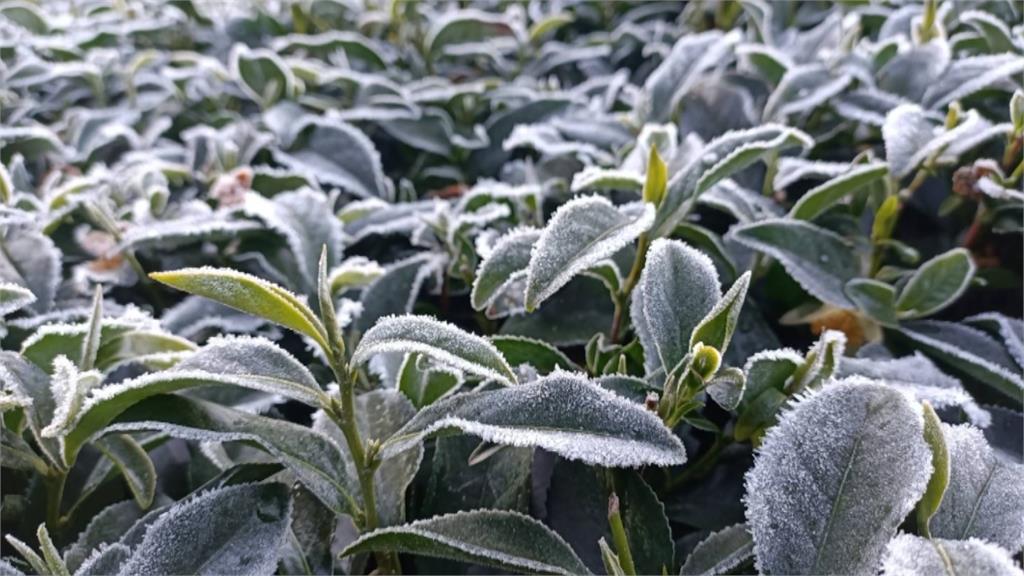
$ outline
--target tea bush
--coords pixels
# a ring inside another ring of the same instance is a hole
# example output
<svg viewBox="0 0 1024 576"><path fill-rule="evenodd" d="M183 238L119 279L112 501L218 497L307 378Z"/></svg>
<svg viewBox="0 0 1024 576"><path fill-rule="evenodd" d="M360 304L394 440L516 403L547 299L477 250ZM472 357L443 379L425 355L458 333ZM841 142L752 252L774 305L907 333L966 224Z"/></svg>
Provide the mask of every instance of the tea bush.
<svg viewBox="0 0 1024 576"><path fill-rule="evenodd" d="M94 0L0 0L0 265L3 574L175 574L540 573L1017 574L1024 545L1024 325L1021 318L1024 117L1022 7L1016 2L772 3L761 0L625 3L576 0L509 2Z"/></svg>

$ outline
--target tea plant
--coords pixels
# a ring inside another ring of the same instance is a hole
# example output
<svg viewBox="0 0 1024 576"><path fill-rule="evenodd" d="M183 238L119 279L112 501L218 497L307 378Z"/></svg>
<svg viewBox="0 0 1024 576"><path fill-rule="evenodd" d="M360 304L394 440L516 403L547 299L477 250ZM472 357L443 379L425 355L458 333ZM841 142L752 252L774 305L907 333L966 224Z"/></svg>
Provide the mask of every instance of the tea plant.
<svg viewBox="0 0 1024 576"><path fill-rule="evenodd" d="M1024 37L1020 5L1011 2L771 3L755 0L676 3L291 1L270 3L118 0L0 0L0 512L3 574L358 574L515 572L573 574L1019 574L1024 543L1024 334L1021 305L1024 149Z"/></svg>

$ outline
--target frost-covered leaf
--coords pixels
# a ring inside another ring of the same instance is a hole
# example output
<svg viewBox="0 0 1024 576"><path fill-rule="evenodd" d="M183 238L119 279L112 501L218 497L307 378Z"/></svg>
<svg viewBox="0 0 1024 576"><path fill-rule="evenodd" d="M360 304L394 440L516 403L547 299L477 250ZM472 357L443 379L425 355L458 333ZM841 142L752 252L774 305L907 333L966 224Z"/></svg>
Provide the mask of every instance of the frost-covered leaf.
<svg viewBox="0 0 1024 576"><path fill-rule="evenodd" d="M628 245L649 229L654 220L655 210L652 205L644 204L642 213L637 217L631 217L602 197L592 196L577 198L563 205L555 212L533 247L527 272L526 287L526 308L531 311L564 286L574 277Z"/></svg>
<svg viewBox="0 0 1024 576"><path fill-rule="evenodd" d="M1006 316L997 312L988 312L966 318L965 323L979 328L1002 341L1007 350L1017 363L1024 369L1024 321Z"/></svg>
<svg viewBox="0 0 1024 576"><path fill-rule="evenodd" d="M139 506L144 509L149 507L152 503L155 495L157 476L153 463L143 447L129 435L114 434L104 437L92 444L119 469Z"/></svg>
<svg viewBox="0 0 1024 576"><path fill-rule="evenodd" d="M975 267L972 257L966 249L957 248L932 258L919 267L902 290L896 304L897 314L906 319L927 316L939 311L953 303L966 289L974 275Z"/></svg>
<svg viewBox="0 0 1024 576"><path fill-rule="evenodd" d="M455 392L465 383L461 372L442 366L431 366L428 360L423 356L417 353L411 353L406 355L398 371L396 379L399 391L407 397L417 409L427 406Z"/></svg>
<svg viewBox="0 0 1024 576"><path fill-rule="evenodd" d="M474 309L482 310L488 307L519 279L525 278L527 269L530 262L532 249L542 232L534 229L518 229L505 234L495 242L489 255L481 262L475 277L470 298Z"/></svg>
<svg viewBox="0 0 1024 576"><path fill-rule="evenodd" d="M805 220L811 220L835 205L841 199L879 180L888 174L888 166L884 163L877 162L860 166L855 166L851 170L808 191L797 202L790 211L789 216L796 219Z"/></svg>
<svg viewBox="0 0 1024 576"><path fill-rule="evenodd" d="M667 193L660 206L651 233L655 237L667 236L690 210L698 197L718 183L764 158L794 148L810 149L814 141L806 134L799 130L769 123L755 128L727 132L711 141L702 149L680 170L669 181Z"/></svg>
<svg viewBox="0 0 1024 576"><path fill-rule="evenodd" d="M182 502L171 508L149 527L144 538L121 569L122 574L244 573L269 575L275 572L290 520L291 500L288 489L284 484L272 483L236 486L208 492Z"/></svg>
<svg viewBox="0 0 1024 576"><path fill-rule="evenodd" d="M736 32L725 34L715 29L704 33L682 35L663 62L648 77L644 85L644 119L649 122L663 122L674 117L679 102L700 79L705 71L719 65L740 39L740 35Z"/></svg>
<svg viewBox="0 0 1024 576"><path fill-rule="evenodd" d="M687 575L713 576L728 573L743 564L753 559L753 550L754 544L748 526L744 524L736 524L717 532L713 533L699 543L690 554L682 568L680 574Z"/></svg>
<svg viewBox="0 0 1024 576"><path fill-rule="evenodd" d="M501 327L501 334L519 335L545 341L558 346L570 346L586 344L596 333L606 331L611 324L613 315L613 307L604 284L586 275L581 275L569 282L566 286L543 303L538 310L529 314L515 315L509 318Z"/></svg>
<svg viewBox="0 0 1024 576"><path fill-rule="evenodd" d="M8 282L0 282L0 317L6 316L35 302L37 297L28 289L16 284Z"/></svg>
<svg viewBox="0 0 1024 576"><path fill-rule="evenodd" d="M730 232L730 237L747 247L777 259L791 276L808 292L823 302L846 308L853 307L843 290L846 283L858 275L860 267L852 244L834 232L802 221L783 219L772 219L734 227Z"/></svg>
<svg viewBox="0 0 1024 576"><path fill-rule="evenodd" d="M611 467L633 467L650 464L663 466L683 463L686 458L682 444L652 413L593 384L582 377L563 372L557 372L534 382L498 390L460 394L424 409L387 442L383 450L385 455L397 453L415 446L427 437L455 430L481 437L486 441L515 446L537 446L571 459Z"/></svg>
<svg viewBox="0 0 1024 576"><path fill-rule="evenodd" d="M66 548L63 555L64 561L72 573L76 573L77 569L89 556L92 550L106 544L116 543L145 513L133 500L126 500L109 506L103 509L90 520L87 526L73 543Z"/></svg>
<svg viewBox="0 0 1024 576"><path fill-rule="evenodd" d="M37 313L46 312L52 307L61 278L61 253L49 237L27 228L14 226L8 228L0 239L0 280L26 288L35 296L35 301L27 305L30 310Z"/></svg>
<svg viewBox="0 0 1024 576"><path fill-rule="evenodd" d="M476 510L439 516L396 527L380 529L362 536L343 551L343 555L372 551L392 551L450 559L489 566L502 570L529 573L574 574L586 574L590 573L565 541L538 521L516 512L491 510Z"/></svg>
<svg viewBox="0 0 1024 576"><path fill-rule="evenodd" d="M241 412L212 403L175 395L164 395L149 398L136 404L120 415L107 430L124 432L154 430L187 440L221 442L247 442L259 447L288 467L303 484L326 506L337 514L351 514L356 509L352 494L358 489L355 478L348 476L343 456L335 443L325 436L302 425Z"/></svg>
<svg viewBox="0 0 1024 576"><path fill-rule="evenodd" d="M441 267L446 261L444 257L431 252L423 252L393 263L386 266L383 273L364 290L360 302L362 308L355 323L356 328L361 331L367 331L379 320L389 315L411 313L414 305L425 283L432 278L441 273Z"/></svg>
<svg viewBox="0 0 1024 576"><path fill-rule="evenodd" d="M721 353L726 351L736 327L749 285L751 274L747 272L740 276L730 288L693 330L690 340L691 349L699 343L711 346Z"/></svg>
<svg viewBox="0 0 1024 576"><path fill-rule="evenodd" d="M362 131L340 120L320 117L308 117L300 122L293 142L287 151L278 151L274 156L289 168L313 174L322 185L339 187L350 193L362 198L390 198L391 187L383 172L380 156L373 144Z"/></svg>
<svg viewBox="0 0 1024 576"><path fill-rule="evenodd" d="M881 384L866 382L834 384L800 400L767 435L752 470L747 474L747 515L753 537L759 570L776 573L873 573L879 568L885 547L921 495L931 474L930 453L924 441L921 408L896 391Z"/></svg>
<svg viewBox="0 0 1024 576"><path fill-rule="evenodd" d="M916 105L907 104L896 107L887 114L882 130L885 146L886 158L892 174L899 178L906 176L924 159L919 153L935 138L935 129L924 111Z"/></svg>
<svg viewBox="0 0 1024 576"><path fill-rule="evenodd" d="M979 91L996 86L1006 79L1019 76L1024 69L1024 59L1018 54L997 54L961 58L952 62L938 81L929 86L923 97L923 103L930 108L940 108L954 101L965 98Z"/></svg>
<svg viewBox="0 0 1024 576"><path fill-rule="evenodd" d="M508 335L497 335L489 337L491 341L512 367L528 364L544 375L559 369L571 371L578 370L577 365L555 346L543 341L522 336Z"/></svg>
<svg viewBox="0 0 1024 576"><path fill-rule="evenodd" d="M866 278L855 278L846 283L844 290L846 295L857 308L873 319L886 326L895 326L897 322L896 301L897 294L895 287L880 281Z"/></svg>
<svg viewBox="0 0 1024 576"><path fill-rule="evenodd" d="M639 192L643 189L644 179L642 174L629 170L601 168L593 166L589 166L574 174L570 188L572 192L576 193L593 190L626 190Z"/></svg>
<svg viewBox="0 0 1024 576"><path fill-rule="evenodd" d="M166 272L157 272L150 275L153 279L183 291L208 298L245 312L274 322L311 338L324 349L328 349L326 333L322 325L306 304L295 295L276 285L260 278L233 270L204 267L200 268L187 268Z"/></svg>
<svg viewBox="0 0 1024 576"><path fill-rule="evenodd" d="M735 368L726 368L720 370L707 384L707 393L716 403L727 410L735 410L744 396L746 381L743 371Z"/></svg>
<svg viewBox="0 0 1024 576"><path fill-rule="evenodd" d="M291 96L294 92L295 80L289 67L276 53L265 49L250 49L242 44L235 44L229 57L232 74L248 96L265 107L272 105L281 99Z"/></svg>
<svg viewBox="0 0 1024 576"><path fill-rule="evenodd" d="M954 540L977 538L997 544L1009 550L1020 550L1024 543L1024 517L1020 513L1019 504L1024 496L1024 465L1007 461L997 455L989 445L980 429L965 424L956 426L943 425L950 462L950 479L943 500L931 521L932 536Z"/></svg>
<svg viewBox="0 0 1024 576"><path fill-rule="evenodd" d="M513 29L510 22L502 15L474 9L453 10L433 22L426 42L427 52L432 59L437 59L444 55L449 48L468 43L481 43L488 39L504 36L513 35Z"/></svg>
<svg viewBox="0 0 1024 576"><path fill-rule="evenodd" d="M331 294L336 295L343 293L348 290L365 287L383 275L386 271L379 263L360 256L353 256L346 259L331 270L328 277Z"/></svg>
<svg viewBox="0 0 1024 576"><path fill-rule="evenodd" d="M908 534L900 534L888 544L882 568L882 576L925 576L935 574L945 574L949 576L961 576L987 574L1006 576L1018 576L1024 573L1014 562L1009 552L994 544L975 538L963 540L941 539L928 539Z"/></svg>
<svg viewBox="0 0 1024 576"><path fill-rule="evenodd" d="M516 384L515 374L499 351L487 340L464 331L451 324L423 316L396 316L383 318L364 334L352 357L353 363L363 363L378 354L398 352L405 353L420 353L436 361L484 378L493 379L505 385Z"/></svg>
<svg viewBox="0 0 1024 576"><path fill-rule="evenodd" d="M721 298L720 287L716 270L710 259L702 253L676 240L659 239L652 243L639 281L632 294L630 312L634 326L645 352L645 367L649 374L661 369L668 373L690 352L691 334L714 311ZM722 318L720 338L725 336L728 314Z"/></svg>
<svg viewBox="0 0 1024 576"><path fill-rule="evenodd" d="M1024 378L1015 362L1002 346L982 331L962 324L932 320L921 320L902 324L899 333L938 363L983 382L1019 405L1023 402Z"/></svg>

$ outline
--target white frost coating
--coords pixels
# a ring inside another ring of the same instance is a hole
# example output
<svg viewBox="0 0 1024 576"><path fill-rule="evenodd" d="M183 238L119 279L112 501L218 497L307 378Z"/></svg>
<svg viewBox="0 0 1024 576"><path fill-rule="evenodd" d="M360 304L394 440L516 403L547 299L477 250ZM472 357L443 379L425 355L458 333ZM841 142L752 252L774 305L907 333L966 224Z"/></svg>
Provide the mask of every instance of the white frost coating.
<svg viewBox="0 0 1024 576"><path fill-rule="evenodd" d="M1002 381L999 390L1012 398L1019 399L1021 392L1024 388L1024 378L1019 371L1011 368L1015 363L1000 345L985 333L965 325L938 321L926 320L910 323L900 332L919 345L926 347L925 351L934 356L933 351L977 367L989 373Z"/></svg>
<svg viewBox="0 0 1024 576"><path fill-rule="evenodd" d="M652 204L645 204L642 216L632 221L606 199L598 196L577 197L557 209L532 250L527 275L526 302L528 309L533 310L565 285L574 277L628 245L650 228L654 221L655 209Z"/></svg>
<svg viewBox="0 0 1024 576"><path fill-rule="evenodd" d="M366 332L353 354L352 363L359 364L378 354L393 352L417 352L467 373L495 380L505 385L516 385L515 374L496 347L489 341L479 336L464 331L450 323L423 316L404 315L383 317Z"/></svg>
<svg viewBox="0 0 1024 576"><path fill-rule="evenodd" d="M948 486L938 510L931 520L932 536L957 540L972 538L980 538L1012 550L1020 550L1024 544L1024 465L1002 459L993 451L980 430L967 424L955 426L943 424L950 464L950 477Z"/></svg>
<svg viewBox="0 0 1024 576"><path fill-rule="evenodd" d="M792 145L798 145L804 150L808 150L814 146L814 139L801 130L776 124L767 123L749 130L727 133L741 139L745 133L757 133L767 129L776 129L781 132L774 138L764 141L751 141L731 150L727 155L703 173L697 183L696 193L699 194L735 171L732 167L741 158L758 157L772 150L780 150ZM741 162L743 168L752 162ZM707 161L703 157L695 161ZM714 140L708 147L709 149L714 145Z"/></svg>
<svg viewBox="0 0 1024 576"><path fill-rule="evenodd" d="M51 394L55 404L53 419L46 427L41 430L41 436L48 438L60 438L70 431L79 415L83 411L83 401L88 393L103 380L101 373L95 370L81 372L66 356L60 355L53 362L53 374L50 380Z"/></svg>
<svg viewBox="0 0 1024 576"><path fill-rule="evenodd" d="M992 332L992 327L1002 339L1004 345L1009 353L1021 368L1024 369L1024 322L1019 319L1010 318L998 312L987 312L964 319L964 322Z"/></svg>
<svg viewBox="0 0 1024 576"><path fill-rule="evenodd" d="M889 542L882 568L882 576L929 576L941 574L952 576L964 575L1023 576L1024 572L1015 564L1009 552L996 545L974 538L961 541L941 539L928 539L913 535L902 533Z"/></svg>
<svg viewBox="0 0 1024 576"><path fill-rule="evenodd" d="M19 285L7 282L0 282L0 317L5 316L26 306L35 302L37 297L29 290Z"/></svg>
<svg viewBox="0 0 1024 576"><path fill-rule="evenodd" d="M916 158L918 152L936 137L936 130L923 109L913 104L903 104L891 110L887 115L882 130L886 156L892 174L899 178L906 176L915 168L920 159Z"/></svg>
<svg viewBox="0 0 1024 576"><path fill-rule="evenodd" d="M699 543L693 550L688 557L680 572L681 575L692 575L711 576L728 573L753 556L753 541L746 524L735 524L713 533Z"/></svg>
<svg viewBox="0 0 1024 576"><path fill-rule="evenodd" d="M592 166L588 166L574 174L570 189L574 194L592 189L609 190L607 189L621 189L639 192L643 189L644 179L642 174L628 170L603 168Z"/></svg>
<svg viewBox="0 0 1024 576"><path fill-rule="evenodd" d="M353 256L344 260L330 272L328 279L332 293L365 286L383 275L386 270L379 263L362 256Z"/></svg>
<svg viewBox="0 0 1024 576"><path fill-rule="evenodd" d="M271 574L275 572L288 530L292 506L288 489L283 483L247 484L212 490L177 503L148 527L144 537L120 571L121 576L143 574L228 573Z"/></svg>
<svg viewBox="0 0 1024 576"><path fill-rule="evenodd" d="M933 109L942 107L956 100L961 99L998 82L1003 79L1018 75L1024 70L1024 59L1016 54L996 54L994 55L983 55L957 59L948 67L942 78L925 92L923 102Z"/></svg>
<svg viewBox="0 0 1024 576"><path fill-rule="evenodd" d="M677 240L658 239L651 244L640 279L632 295L630 312L645 352L645 367L648 375L660 369L668 373L689 353L692 330L714 309L721 297L720 283L713 262L703 253Z"/></svg>
<svg viewBox="0 0 1024 576"><path fill-rule="evenodd" d="M772 186L777 190L783 190L802 179L830 179L847 172L850 168L850 164L845 162L831 162L811 160L797 157L783 157L778 160L777 170Z"/></svg>
<svg viewBox="0 0 1024 576"><path fill-rule="evenodd" d="M940 371L938 367L920 352L915 352L914 355L893 359L844 358L838 368L837 377L842 378L848 376L858 375L877 380L909 393L919 401L927 401L938 409L953 406L960 406L973 424L983 428L989 427L991 416L988 411L978 406L974 400L964 389L959 380Z"/></svg>
<svg viewBox="0 0 1024 576"><path fill-rule="evenodd" d="M542 231L532 228L517 228L498 238L480 264L474 279L471 294L471 301L475 310L482 310L490 306L518 280L526 277L526 271L532 252L532 248L540 236Z"/></svg>
<svg viewBox="0 0 1024 576"><path fill-rule="evenodd" d="M727 55L742 38L739 30L734 30L727 34L717 31L682 35L662 62L648 77L643 87L643 99L640 108L646 121L663 121L668 119L674 114L679 102L700 79L704 71L720 64Z"/></svg>
<svg viewBox="0 0 1024 576"><path fill-rule="evenodd" d="M590 382L583 376L557 370L550 375L531 383L497 390L457 395L423 410L387 442L383 450L385 455L398 453L418 444L431 435L452 428L480 437L489 442L522 447L534 446L543 448L569 459L609 467L636 467L646 465L670 466L685 463L686 455L682 443L654 414L627 400Z"/></svg>
<svg viewBox="0 0 1024 576"><path fill-rule="evenodd" d="M779 424L769 429L752 468L746 475L747 516L754 539L758 571L774 573L876 573L886 545L924 491L932 471L930 451L923 438L923 420L921 407L896 390L872 382L843 382L800 397L780 418Z"/></svg>

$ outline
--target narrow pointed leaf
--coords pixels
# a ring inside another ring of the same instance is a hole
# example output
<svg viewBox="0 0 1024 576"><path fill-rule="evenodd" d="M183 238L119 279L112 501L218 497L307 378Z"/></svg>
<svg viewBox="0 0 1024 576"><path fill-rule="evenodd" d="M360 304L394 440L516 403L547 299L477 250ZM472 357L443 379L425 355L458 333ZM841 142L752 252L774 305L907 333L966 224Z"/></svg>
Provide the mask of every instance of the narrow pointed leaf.
<svg viewBox="0 0 1024 576"><path fill-rule="evenodd" d="M753 559L753 553L754 543L747 524L736 524L713 533L697 545L690 554L681 570L680 575L707 576L714 576L728 573L743 564Z"/></svg>
<svg viewBox="0 0 1024 576"><path fill-rule="evenodd" d="M532 229L524 229L510 232L496 241L490 254L481 262L475 277L471 294L471 303L475 310L483 310L492 304L511 285L518 279L524 277L530 261L532 247L540 236L541 231Z"/></svg>
<svg viewBox="0 0 1024 576"><path fill-rule="evenodd" d="M812 220L819 215L834 205L841 199L852 194L858 190L883 178L889 173L887 164L880 162L860 166L856 166L848 172L830 180L804 194L791 209L789 216L796 219L805 220Z"/></svg>
<svg viewBox="0 0 1024 576"><path fill-rule="evenodd" d="M691 348L699 342L713 347L721 353L726 351L735 329L745 299L751 276L751 272L747 272L738 278L731 288L722 297L715 306L694 329L690 339Z"/></svg>
<svg viewBox="0 0 1024 576"><path fill-rule="evenodd" d="M125 479L133 496L139 507L146 509L152 504L155 494L157 478L156 469L144 448L129 435L113 434L98 440L94 445L118 468Z"/></svg>

